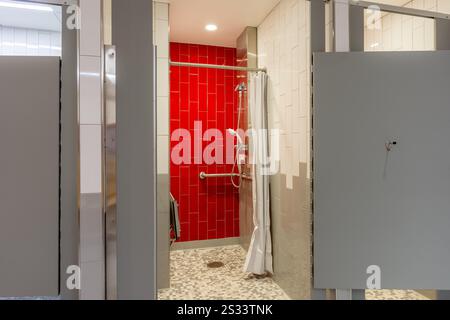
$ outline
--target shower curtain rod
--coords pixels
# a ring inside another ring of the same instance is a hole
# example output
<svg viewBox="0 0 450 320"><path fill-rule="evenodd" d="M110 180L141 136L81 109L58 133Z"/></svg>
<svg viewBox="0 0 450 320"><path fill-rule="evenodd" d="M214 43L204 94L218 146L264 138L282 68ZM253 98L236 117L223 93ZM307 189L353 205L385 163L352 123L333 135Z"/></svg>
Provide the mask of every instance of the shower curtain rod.
<svg viewBox="0 0 450 320"><path fill-rule="evenodd" d="M264 68L252 68L233 66L218 65L210 64L191 63L181 62L176 62L170 61L170 65L172 66L185 67L189 67L206 68L211 69L232 70L237 71L252 72L266 72L268 71Z"/></svg>

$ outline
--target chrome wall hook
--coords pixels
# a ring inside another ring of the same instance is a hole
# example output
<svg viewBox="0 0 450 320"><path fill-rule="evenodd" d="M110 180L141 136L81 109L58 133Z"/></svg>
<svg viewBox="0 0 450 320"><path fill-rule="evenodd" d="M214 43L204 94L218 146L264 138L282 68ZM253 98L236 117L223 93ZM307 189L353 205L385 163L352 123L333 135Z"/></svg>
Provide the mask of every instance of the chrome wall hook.
<svg viewBox="0 0 450 320"><path fill-rule="evenodd" d="M390 141L385 144L386 149L388 152L392 151L393 147L397 145L399 143L396 141Z"/></svg>

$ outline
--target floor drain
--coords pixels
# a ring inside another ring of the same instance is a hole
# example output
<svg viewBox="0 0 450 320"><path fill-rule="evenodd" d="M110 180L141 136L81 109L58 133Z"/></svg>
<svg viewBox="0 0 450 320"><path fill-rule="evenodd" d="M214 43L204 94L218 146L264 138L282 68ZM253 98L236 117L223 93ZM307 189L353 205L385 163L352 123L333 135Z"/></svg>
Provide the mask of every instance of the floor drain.
<svg viewBox="0 0 450 320"><path fill-rule="evenodd" d="M208 263L207 266L210 269L216 269L224 267L224 263L222 262L210 262L212 263Z"/></svg>

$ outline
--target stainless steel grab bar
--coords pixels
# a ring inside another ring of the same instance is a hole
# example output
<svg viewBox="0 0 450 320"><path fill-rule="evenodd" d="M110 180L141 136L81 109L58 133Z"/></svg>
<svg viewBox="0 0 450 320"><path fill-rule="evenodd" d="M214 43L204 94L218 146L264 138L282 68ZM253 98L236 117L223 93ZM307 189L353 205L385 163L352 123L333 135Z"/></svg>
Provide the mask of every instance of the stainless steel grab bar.
<svg viewBox="0 0 450 320"><path fill-rule="evenodd" d="M205 180L203 179L212 178L216 178L233 177L239 177L240 175L236 173L224 174L206 174L205 172L201 172L200 175L200 179Z"/></svg>
<svg viewBox="0 0 450 320"><path fill-rule="evenodd" d="M246 180L251 180L253 179L249 176L245 175L241 175L237 173L216 174L206 174L205 172L201 172L199 176L201 180L204 180L208 178L218 178L237 177L241 177Z"/></svg>

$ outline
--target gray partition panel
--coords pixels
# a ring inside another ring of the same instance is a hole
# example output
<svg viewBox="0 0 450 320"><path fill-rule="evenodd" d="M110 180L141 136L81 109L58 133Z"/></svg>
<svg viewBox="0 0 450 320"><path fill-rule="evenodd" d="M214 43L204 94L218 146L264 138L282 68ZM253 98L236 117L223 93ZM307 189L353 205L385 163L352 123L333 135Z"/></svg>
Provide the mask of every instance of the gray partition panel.
<svg viewBox="0 0 450 320"><path fill-rule="evenodd" d="M364 31L365 27L364 22L364 8L357 6L350 6L349 10L350 38L350 51L357 52L364 52Z"/></svg>
<svg viewBox="0 0 450 320"><path fill-rule="evenodd" d="M0 173L0 296L59 296L59 153L60 61L58 57L0 57Z"/></svg>
<svg viewBox="0 0 450 320"><path fill-rule="evenodd" d="M315 288L365 289L368 277L367 270L368 266L379 266L381 270L381 287L388 289L450 289L450 231L450 77L450 52L349 53L316 54L314 69L314 153L315 277ZM397 142L389 152L385 145L387 141Z"/></svg>
<svg viewBox="0 0 450 320"><path fill-rule="evenodd" d="M66 269L71 266L79 265L79 245L80 241L79 214L78 204L79 196L79 138L78 113L78 30L69 30L66 26L66 22L68 18L67 5L62 6L62 51L61 74L61 200L61 217L60 226L61 230L60 259L61 266L60 273L60 281L61 285L60 298L67 300L77 300L79 296L79 290L72 290L66 287L66 282L69 276Z"/></svg>
<svg viewBox="0 0 450 320"><path fill-rule="evenodd" d="M148 0L135 0L131 1L112 0L112 34L117 56L116 65L117 153L117 295L120 300L135 299L149 300L156 299L156 158L154 91L154 53L152 27L153 3Z"/></svg>
<svg viewBox="0 0 450 320"><path fill-rule="evenodd" d="M435 21L435 38L436 50L450 50L450 20L446 19L442 19L436 18Z"/></svg>

